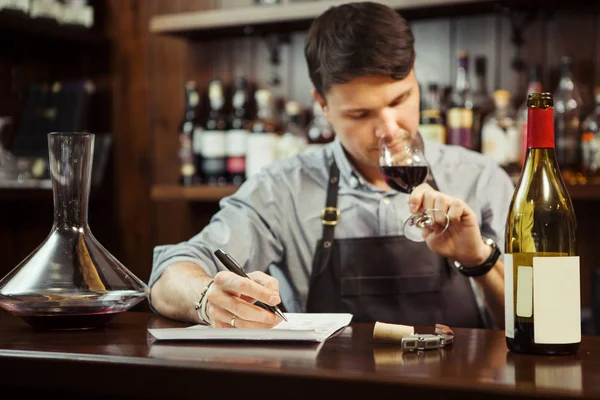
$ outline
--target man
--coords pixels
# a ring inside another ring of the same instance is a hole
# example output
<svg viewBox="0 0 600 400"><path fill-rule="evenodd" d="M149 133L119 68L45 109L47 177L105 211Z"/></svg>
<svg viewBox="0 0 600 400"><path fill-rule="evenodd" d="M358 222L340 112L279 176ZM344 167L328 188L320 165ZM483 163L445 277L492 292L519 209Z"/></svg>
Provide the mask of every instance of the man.
<svg viewBox="0 0 600 400"><path fill-rule="evenodd" d="M374 3L356 3L333 7L316 19L308 33L305 52L315 96L336 133L336 140L322 150L293 157L266 168L259 175L248 180L235 194L221 201L221 209L204 230L186 243L156 247L151 278L151 304L156 311L170 318L210 324L215 327L270 328L281 321L274 314L253 304L256 299L273 306L282 302L287 312L352 312L356 321L383 321L416 325L440 323L466 327L503 326L503 265L493 243L481 237L491 238L502 249L505 220L514 187L506 174L491 159L459 147L425 142L425 155L431 166L432 183L419 185L409 196L389 188L378 165L377 139L383 135L391 135L402 129L416 136L419 122L419 89L414 70L414 38L406 21L389 7ZM423 243L410 242L402 234L402 224L413 212L429 208L439 208L450 216L448 231ZM253 280L242 278L226 270L212 254L218 248L224 249L246 269Z"/></svg>

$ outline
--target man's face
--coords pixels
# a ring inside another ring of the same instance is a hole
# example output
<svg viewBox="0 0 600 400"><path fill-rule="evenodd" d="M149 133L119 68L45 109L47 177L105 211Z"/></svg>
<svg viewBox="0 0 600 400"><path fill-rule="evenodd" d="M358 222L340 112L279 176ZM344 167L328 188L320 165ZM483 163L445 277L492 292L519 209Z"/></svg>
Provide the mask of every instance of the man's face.
<svg viewBox="0 0 600 400"><path fill-rule="evenodd" d="M418 129L419 119L419 102L420 96L418 83L413 69L405 79L398 81L386 76L373 76L357 78L348 83L335 85L326 93L326 104L317 94L317 98L324 107L325 115L328 121L333 127L343 146L350 154L354 161L366 166L378 167L378 137L383 134L391 135L399 129L403 129L415 135Z"/></svg>

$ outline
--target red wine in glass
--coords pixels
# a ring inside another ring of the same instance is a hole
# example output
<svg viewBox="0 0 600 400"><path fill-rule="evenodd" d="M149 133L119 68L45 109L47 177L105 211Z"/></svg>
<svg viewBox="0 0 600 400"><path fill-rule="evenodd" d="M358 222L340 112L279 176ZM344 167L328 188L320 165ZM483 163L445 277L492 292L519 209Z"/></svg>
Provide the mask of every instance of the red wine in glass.
<svg viewBox="0 0 600 400"><path fill-rule="evenodd" d="M414 188L426 181L428 171L428 167L423 165L412 166L404 165L399 165L397 166L386 166L380 167L386 178L388 185L395 190L405 193L410 194Z"/></svg>

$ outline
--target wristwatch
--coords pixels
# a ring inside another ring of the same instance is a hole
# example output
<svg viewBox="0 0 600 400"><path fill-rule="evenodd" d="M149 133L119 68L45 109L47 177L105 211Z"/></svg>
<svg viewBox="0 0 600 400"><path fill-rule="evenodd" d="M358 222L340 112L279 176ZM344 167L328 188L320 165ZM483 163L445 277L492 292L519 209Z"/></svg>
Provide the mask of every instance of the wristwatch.
<svg viewBox="0 0 600 400"><path fill-rule="evenodd" d="M490 256L481 264L477 266L471 267L465 267L461 265L457 260L453 262L456 269L462 274L469 277L478 277L484 275L490 271L497 261L501 254L501 252L496 244L492 239L483 237L482 238L485 244L491 246L492 250Z"/></svg>

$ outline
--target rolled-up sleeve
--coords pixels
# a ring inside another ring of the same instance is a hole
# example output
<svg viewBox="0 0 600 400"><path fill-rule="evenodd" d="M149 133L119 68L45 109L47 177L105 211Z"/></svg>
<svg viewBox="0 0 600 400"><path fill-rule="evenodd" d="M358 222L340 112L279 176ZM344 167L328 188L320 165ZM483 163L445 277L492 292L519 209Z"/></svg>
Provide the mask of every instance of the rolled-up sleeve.
<svg viewBox="0 0 600 400"><path fill-rule="evenodd" d="M211 219L210 223L198 234L187 241L176 244L156 246L153 253L153 264L149 283L150 287L157 281L168 266L185 261L197 264L212 276L224 268L214 256L213 252L220 247L227 252L243 266L246 271L266 271L270 263L280 263L284 253L284 248L281 238L282 222L282 201L281 191L286 185L278 185L279 177L272 175L267 169L244 183L235 194L220 200L220 210Z"/></svg>

